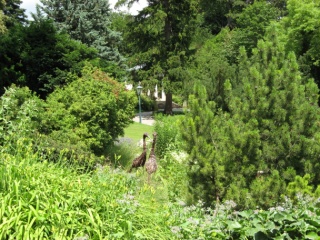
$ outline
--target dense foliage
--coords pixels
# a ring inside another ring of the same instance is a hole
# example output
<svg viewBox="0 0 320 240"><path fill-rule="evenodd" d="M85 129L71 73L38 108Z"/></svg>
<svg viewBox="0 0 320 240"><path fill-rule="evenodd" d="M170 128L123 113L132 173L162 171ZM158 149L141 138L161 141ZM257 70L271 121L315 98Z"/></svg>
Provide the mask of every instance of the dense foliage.
<svg viewBox="0 0 320 240"><path fill-rule="evenodd" d="M165 239L238 239L243 238L284 239L288 238L311 239L318 239L320 232L319 200L301 195L296 195L295 204L287 197L282 204L274 206L267 211L259 209L240 211L236 211L236 203L228 201L213 208L204 208L203 201L187 206L185 202L180 200L185 195L186 185L186 163L185 158L169 153L160 162L159 171L151 186L144 183L147 176L140 170L134 175L130 175L119 169L114 169L108 166L98 166L94 172L79 174L75 165L66 166L47 162L39 153L34 153L32 143L26 138L21 137L12 142L7 142L1 146L2 161L0 165L0 237L7 239L19 238L40 239L52 238L67 239L136 239L140 238Z"/></svg>
<svg viewBox="0 0 320 240"><path fill-rule="evenodd" d="M186 150L190 154L189 165L190 182L195 195L209 204L222 199L233 199L242 207L250 207L259 206L268 207L278 202L287 182L293 181L296 174L301 175L310 174L313 184L318 186L320 177L318 158L319 150L318 146L319 136L318 88L312 80L304 82L301 77L295 57L293 53L285 54L283 45L277 41L277 30L275 27L270 29L268 41L260 41L257 48L253 50L253 56L248 58L243 48L239 60L237 79L227 81L225 85L226 95L225 99L227 111L222 111L217 108L215 102L207 102L207 93L203 87L197 87L195 93L190 99L190 110L181 129L183 135L187 143Z"/></svg>
<svg viewBox="0 0 320 240"><path fill-rule="evenodd" d="M2 34L6 31L5 20L5 16L3 12L4 7L5 3L5 2L6 1L2 0L0 2L0 34Z"/></svg>
<svg viewBox="0 0 320 240"><path fill-rule="evenodd" d="M134 72L133 76L135 81L140 81L144 84L152 87L156 84L161 82L166 92L166 101L165 112L172 115L172 93L181 89L181 84L185 76L185 65L192 52L190 48L195 30L197 14L197 1L193 0L177 1L172 1L164 0L158 1L148 0L148 6L139 12L140 13L128 22L129 27L126 41L130 46L130 63L132 67L139 66L139 71ZM133 2L129 0L121 0L120 3Z"/></svg>
<svg viewBox="0 0 320 240"><path fill-rule="evenodd" d="M97 51L93 48L89 48L85 45L71 39L67 34L58 34L51 21L41 21L32 23L26 27L18 25L10 28L7 33L0 38L0 53L3 59L0 63L0 69L1 87L0 92L4 93L4 88L8 88L13 83L22 86L26 86L43 98L44 98L56 88L69 82L81 75L81 70L85 64L85 61L90 61L97 64Z"/></svg>
<svg viewBox="0 0 320 240"><path fill-rule="evenodd" d="M124 129L132 120L137 99L134 92L125 91L124 85L109 78L107 74L88 66L83 71L83 77L72 82L63 88L58 89L49 95L45 106L46 110L42 117L40 132L62 143L67 142L76 145L81 145L86 149L88 149L97 155L100 155L108 151L108 146L112 145L114 140L119 136L124 135Z"/></svg>
<svg viewBox="0 0 320 240"><path fill-rule="evenodd" d="M109 157L109 150L112 146L114 141L120 136L124 134L124 128L131 122L134 115L134 110L137 100L134 93L126 91L123 85L111 79L105 73L89 66L83 70L83 77L75 80L63 88L59 88L49 95L46 101L41 100L32 94L29 89L13 87L9 88L2 97L1 102L2 121L1 122L1 143L3 144L9 141L15 142L22 137L33 139L35 151L40 152L49 160L55 162L60 161L62 157L65 162L76 162L82 165L95 164L96 161L106 162L106 158L98 159L99 156Z"/></svg>
<svg viewBox="0 0 320 240"><path fill-rule="evenodd" d="M165 156L168 152L173 151L176 149L181 149L181 136L179 127L180 123L179 120L183 118L182 116L163 116L162 114L158 114L156 117L156 122L154 126L154 130L157 132L158 136L156 152L159 157L161 158Z"/></svg>
<svg viewBox="0 0 320 240"><path fill-rule="evenodd" d="M98 49L99 57L104 60L104 68L111 74L116 77L123 78L125 74L125 68L126 68L123 57L118 50L119 43L121 42L121 34L111 28L111 10L108 0L72 1L48 0L39 0L42 4L37 7L42 10L38 15L34 15L35 19L47 18L52 20L56 28L61 32L65 32L69 34L71 38L77 40L86 45Z"/></svg>
<svg viewBox="0 0 320 240"><path fill-rule="evenodd" d="M21 0L5 0L5 4L3 10L5 17L6 15L5 23L8 28L16 24L23 24L27 22L26 17L27 19L26 13L25 15L25 10L20 8L20 6L22 2Z"/></svg>

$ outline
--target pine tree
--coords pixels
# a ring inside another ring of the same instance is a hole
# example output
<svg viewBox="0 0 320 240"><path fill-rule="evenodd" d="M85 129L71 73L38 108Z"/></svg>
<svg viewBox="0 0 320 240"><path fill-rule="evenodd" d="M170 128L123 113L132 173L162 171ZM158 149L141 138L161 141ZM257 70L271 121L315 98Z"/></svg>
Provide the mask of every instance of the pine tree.
<svg viewBox="0 0 320 240"><path fill-rule="evenodd" d="M303 148L305 142L313 138L317 128L318 116L317 100L318 96L318 89L313 80L307 82L303 82L294 53L285 54L284 45L280 43L277 36L280 35L275 26L269 29L268 41L259 41L258 46L254 51L248 66L245 50L240 51L243 56L239 66L242 69L237 86L234 86L234 90L229 93L229 109L234 116L239 116L243 122L247 122L253 119L257 120L257 125L260 132L260 138L263 143L261 147L264 161L269 167L280 167L284 169L288 167L294 167L299 174L304 173L305 169L302 159L309 159Z"/></svg>
<svg viewBox="0 0 320 240"><path fill-rule="evenodd" d="M318 99L318 89L313 80L303 81L299 71L297 61L293 53L285 54L284 45L278 40L279 32L274 24L268 31L267 40L258 42L258 47L253 50L253 55L249 59L244 47L240 51L238 70L238 79L232 81L228 80L225 84L226 103L228 111L223 113L215 109L210 113L204 102L198 106L190 104L191 111L187 116L183 126L184 136L188 143L187 150L191 157L190 172L195 169L204 176L191 175L191 186L195 186L194 193L206 199L209 204L217 199L211 194L217 192L218 187L223 186L219 196L222 200L233 199L243 208L259 206L267 207L276 203L285 188L285 184L293 180L296 175L310 174L311 183L316 186L320 180L318 157L320 150L318 143L320 137ZM220 178L219 184L212 183L208 185L208 180L219 176L214 169L223 169L224 176ZM198 185L203 187L205 196L199 190ZM198 121L196 128L193 121ZM205 131L200 130L207 127ZM208 145L212 148L204 147Z"/></svg>
<svg viewBox="0 0 320 240"><path fill-rule="evenodd" d="M189 169L188 173L190 180L190 185L191 191L194 195L196 200L201 199L210 205L215 201L219 201L220 197L224 196L226 187L224 183L226 174L224 164L224 159L218 157L219 151L218 146L221 141L220 136L221 127L223 127L224 122L222 119L227 120L227 117L221 112L217 114L215 103L212 101L207 102L207 93L205 88L199 82L195 84L194 90L194 94L190 95L189 100L189 108L192 110L186 114L186 117L182 125L183 130L181 132L183 137L186 142L186 148L189 155L189 162L188 160ZM220 114L221 118L215 117Z"/></svg>

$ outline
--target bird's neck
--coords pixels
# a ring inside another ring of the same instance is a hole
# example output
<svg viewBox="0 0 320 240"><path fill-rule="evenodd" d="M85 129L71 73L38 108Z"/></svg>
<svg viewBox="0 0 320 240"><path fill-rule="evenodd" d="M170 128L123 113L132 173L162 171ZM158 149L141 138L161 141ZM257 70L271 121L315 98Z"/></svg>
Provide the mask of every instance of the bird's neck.
<svg viewBox="0 0 320 240"><path fill-rule="evenodd" d="M143 138L143 150L146 150L146 140L147 139Z"/></svg>
<svg viewBox="0 0 320 240"><path fill-rule="evenodd" d="M156 142L156 138L154 138L153 141L152 146L152 150L154 150Z"/></svg>

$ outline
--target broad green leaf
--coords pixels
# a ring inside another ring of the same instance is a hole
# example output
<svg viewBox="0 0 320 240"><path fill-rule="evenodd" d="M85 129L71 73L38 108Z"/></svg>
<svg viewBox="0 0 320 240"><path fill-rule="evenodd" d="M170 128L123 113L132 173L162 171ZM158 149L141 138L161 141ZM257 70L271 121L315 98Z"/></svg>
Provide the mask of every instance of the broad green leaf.
<svg viewBox="0 0 320 240"><path fill-rule="evenodd" d="M239 222L235 221L228 221L226 222L228 226L228 229L233 230L234 229L238 229L242 228L242 226Z"/></svg>
<svg viewBox="0 0 320 240"><path fill-rule="evenodd" d="M305 238L308 239L315 240L319 240L320 238L320 237L317 233L313 232L309 232L306 236L305 234Z"/></svg>

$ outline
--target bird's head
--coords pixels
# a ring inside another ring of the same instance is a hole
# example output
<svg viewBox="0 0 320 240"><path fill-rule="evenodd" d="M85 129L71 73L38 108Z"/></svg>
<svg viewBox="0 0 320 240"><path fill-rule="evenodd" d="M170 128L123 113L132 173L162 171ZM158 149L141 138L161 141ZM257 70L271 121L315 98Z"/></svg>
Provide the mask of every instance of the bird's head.
<svg viewBox="0 0 320 240"><path fill-rule="evenodd" d="M146 137L150 138L149 137L148 133L144 133L143 136L143 138L148 138Z"/></svg>

